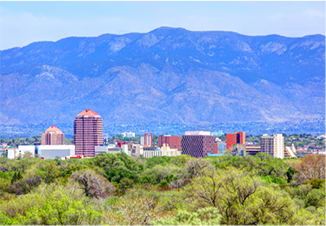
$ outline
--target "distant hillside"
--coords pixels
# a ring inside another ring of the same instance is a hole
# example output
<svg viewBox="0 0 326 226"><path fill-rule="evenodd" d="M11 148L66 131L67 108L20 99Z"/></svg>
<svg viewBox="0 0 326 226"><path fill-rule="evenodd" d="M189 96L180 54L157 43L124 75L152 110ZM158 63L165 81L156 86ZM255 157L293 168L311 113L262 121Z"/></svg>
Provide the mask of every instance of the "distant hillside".
<svg viewBox="0 0 326 226"><path fill-rule="evenodd" d="M77 114L88 107L99 113L103 118L105 124L116 123L146 123L150 122L203 123L252 121L281 121L325 117L325 35L313 35L300 38L290 38L276 35L260 36L247 36L231 32L218 31L194 32L179 28L162 27L147 33L133 33L122 35L105 34L98 37L70 37L54 42L36 42L22 48L14 48L1 51L1 100L0 124L48 123L53 124L57 122L72 123Z"/></svg>

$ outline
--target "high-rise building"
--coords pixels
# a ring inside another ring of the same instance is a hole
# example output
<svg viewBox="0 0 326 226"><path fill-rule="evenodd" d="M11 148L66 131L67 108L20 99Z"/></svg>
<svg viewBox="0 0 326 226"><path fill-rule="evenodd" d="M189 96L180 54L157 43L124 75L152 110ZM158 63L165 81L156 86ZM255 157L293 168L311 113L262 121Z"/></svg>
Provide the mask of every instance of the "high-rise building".
<svg viewBox="0 0 326 226"><path fill-rule="evenodd" d="M150 137L148 133L144 133L146 134L144 136L140 136L140 144L143 145L147 146L148 147L152 147L153 145L153 134L151 133Z"/></svg>
<svg viewBox="0 0 326 226"><path fill-rule="evenodd" d="M64 145L65 143L65 136L63 132L55 126L53 125L47 129L43 134L42 132L41 141L41 145Z"/></svg>
<svg viewBox="0 0 326 226"><path fill-rule="evenodd" d="M268 154L274 157L280 158L284 158L284 137L281 135L283 134L274 134L273 136L269 136L265 134L261 137L261 152Z"/></svg>
<svg viewBox="0 0 326 226"><path fill-rule="evenodd" d="M214 154L215 150L215 136L211 135L210 136L210 132L198 131L187 131L186 130L185 135L182 136L181 144L182 150L182 154L187 154L197 158L207 156L208 153Z"/></svg>
<svg viewBox="0 0 326 226"><path fill-rule="evenodd" d="M100 115L88 108L77 115L74 121L74 133L75 155L84 155L84 157L95 157L95 146L100 146L103 142L103 121Z"/></svg>
<svg viewBox="0 0 326 226"><path fill-rule="evenodd" d="M169 146L170 148L177 149L181 148L181 137L179 136L164 135L160 135L158 138L158 146L162 148L165 143L165 146Z"/></svg>
<svg viewBox="0 0 326 226"><path fill-rule="evenodd" d="M233 148L233 145L236 144L245 144L245 132L236 132L233 134L226 134L227 145L227 149L230 150L234 149Z"/></svg>

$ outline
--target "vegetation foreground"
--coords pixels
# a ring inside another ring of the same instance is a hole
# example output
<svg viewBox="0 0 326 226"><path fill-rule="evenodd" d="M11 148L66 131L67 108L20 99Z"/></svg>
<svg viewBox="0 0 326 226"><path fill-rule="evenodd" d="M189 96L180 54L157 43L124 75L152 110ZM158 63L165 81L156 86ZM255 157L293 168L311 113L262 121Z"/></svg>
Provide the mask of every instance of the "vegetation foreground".
<svg viewBox="0 0 326 226"><path fill-rule="evenodd" d="M301 159L277 159L262 153L255 156L238 157L230 155L197 159L190 156L141 158L130 157L124 154L102 154L94 158L61 160L59 157L54 160L43 160L26 157L18 160L0 159L0 225L42 224L51 225L69 224L74 225L122 224L163 225L203 225L236 224L240 225L255 224L325 225L325 155L308 155Z"/></svg>

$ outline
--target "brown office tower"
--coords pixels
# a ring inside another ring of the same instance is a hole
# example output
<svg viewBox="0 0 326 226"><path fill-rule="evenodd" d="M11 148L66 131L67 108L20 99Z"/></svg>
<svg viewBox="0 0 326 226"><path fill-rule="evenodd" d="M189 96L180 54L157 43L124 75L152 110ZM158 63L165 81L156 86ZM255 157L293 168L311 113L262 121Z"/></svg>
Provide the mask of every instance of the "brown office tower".
<svg viewBox="0 0 326 226"><path fill-rule="evenodd" d="M55 126L53 125L47 129L43 134L42 132L41 141L41 145L64 145L65 143L65 136L63 132Z"/></svg>
<svg viewBox="0 0 326 226"><path fill-rule="evenodd" d="M185 132L185 135L182 136L181 146L182 148L182 154L187 154L197 158L207 156L208 153L212 153L212 155L215 151L215 136L211 135L210 136L210 132L206 132L200 131L198 132Z"/></svg>
<svg viewBox="0 0 326 226"><path fill-rule="evenodd" d="M173 149L177 149L181 148L181 137L179 136L164 135L160 135L158 138L158 145L159 147L163 147L163 144L165 144L165 146L168 146Z"/></svg>
<svg viewBox="0 0 326 226"><path fill-rule="evenodd" d="M103 121L100 115L88 108L77 115L74 121L74 135L75 155L84 155L84 157L95 157L95 146L100 146L100 144L103 144Z"/></svg>

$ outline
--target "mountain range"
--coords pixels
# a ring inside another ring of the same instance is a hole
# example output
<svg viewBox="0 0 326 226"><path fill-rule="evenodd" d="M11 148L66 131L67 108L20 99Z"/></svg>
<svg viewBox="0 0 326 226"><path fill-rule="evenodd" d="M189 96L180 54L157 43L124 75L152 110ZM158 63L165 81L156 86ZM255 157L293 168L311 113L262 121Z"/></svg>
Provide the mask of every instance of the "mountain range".
<svg viewBox="0 0 326 226"><path fill-rule="evenodd" d="M32 43L21 48L13 48L0 51L1 59L0 124L9 124L72 123L76 115L88 107L101 115L105 124L120 123L144 123L159 122L193 124L260 121L273 122L319 118L325 118L325 36L319 34L295 38L285 37L279 35L253 36L242 35L234 32L216 31L197 32L179 28L161 27L147 33L131 33L120 35L106 34L96 37L68 37L55 42L45 41Z"/></svg>

